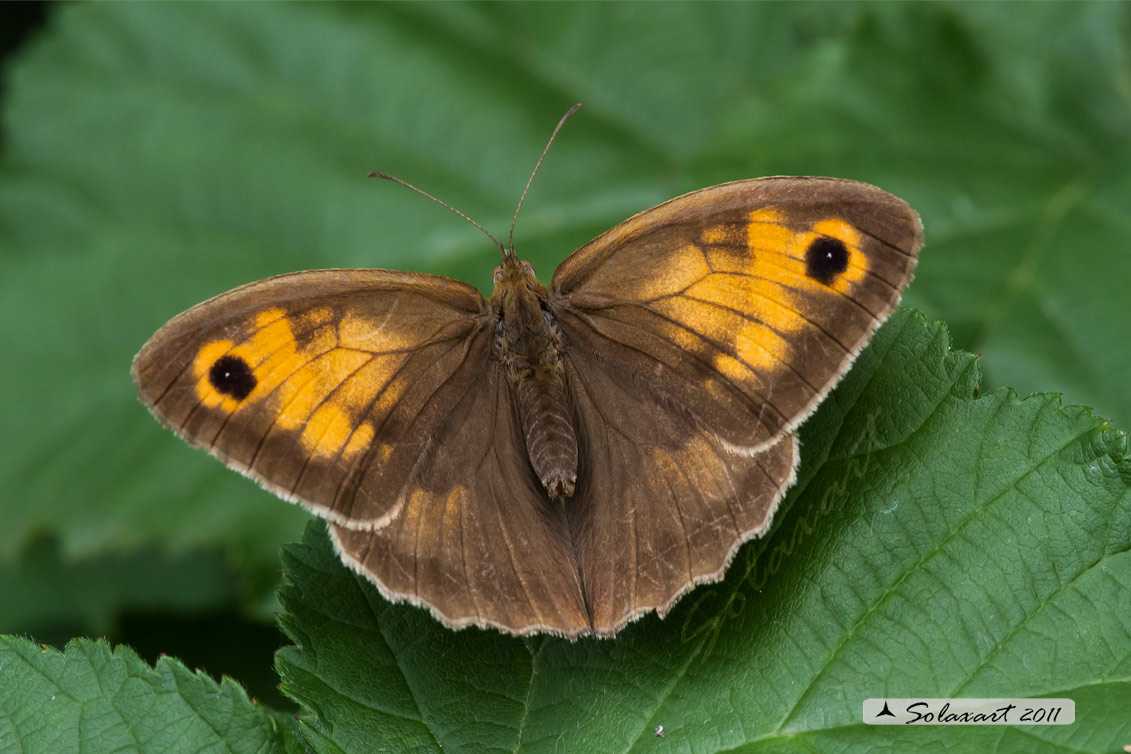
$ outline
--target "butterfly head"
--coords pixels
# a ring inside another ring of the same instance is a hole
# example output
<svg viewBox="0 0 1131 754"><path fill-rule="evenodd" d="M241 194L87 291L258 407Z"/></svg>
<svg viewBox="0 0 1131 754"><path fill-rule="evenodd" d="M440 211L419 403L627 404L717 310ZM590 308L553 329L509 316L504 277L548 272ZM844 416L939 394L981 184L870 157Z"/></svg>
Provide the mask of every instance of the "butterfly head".
<svg viewBox="0 0 1131 754"><path fill-rule="evenodd" d="M512 254L506 254L504 257L504 262L493 271L493 283L497 288L504 278L511 279L535 276L534 268L530 262L523 260L519 260Z"/></svg>
<svg viewBox="0 0 1131 754"><path fill-rule="evenodd" d="M518 259L514 254L504 254L503 263L494 270L492 278L494 289L490 300L498 306L506 306L508 302L513 303L513 299L528 297L532 295L543 300L546 296L547 289L537 280L533 266L530 262Z"/></svg>

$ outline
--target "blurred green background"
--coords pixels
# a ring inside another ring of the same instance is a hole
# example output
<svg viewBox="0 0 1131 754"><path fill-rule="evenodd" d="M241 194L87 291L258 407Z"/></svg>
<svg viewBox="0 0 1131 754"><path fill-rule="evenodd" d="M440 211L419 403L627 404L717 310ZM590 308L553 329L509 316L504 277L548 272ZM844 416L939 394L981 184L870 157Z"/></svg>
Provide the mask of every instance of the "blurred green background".
<svg viewBox="0 0 1131 754"><path fill-rule="evenodd" d="M136 400L128 368L134 352L166 319L206 298L248 281L298 269L359 266L417 270L459 277L486 290L498 254L477 230L404 188L364 178L371 169L392 173L425 188L503 236L526 178L557 119L576 101L585 106L565 127L536 181L516 230L516 245L546 279L568 252L631 214L686 191L732 179L778 174L830 174L874 183L908 200L923 215L927 246L904 302L948 323L955 346L982 354L983 390L1056 391L1125 427L1131 426L1131 316L1131 4L928 4L114 4L49 6L44 21L4 59L0 169L0 330L2 334L0 476L0 629L60 645L74 635L103 635L132 644L150 659L163 650L217 674L227 671L273 702L271 652L283 640L272 621L280 542L298 539L306 513L276 500L161 429Z"/></svg>

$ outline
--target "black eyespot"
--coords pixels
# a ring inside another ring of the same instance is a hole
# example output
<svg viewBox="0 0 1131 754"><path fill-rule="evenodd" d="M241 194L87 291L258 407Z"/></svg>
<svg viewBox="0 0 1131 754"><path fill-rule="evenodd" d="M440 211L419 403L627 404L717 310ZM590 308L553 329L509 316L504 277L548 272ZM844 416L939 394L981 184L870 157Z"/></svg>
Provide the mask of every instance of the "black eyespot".
<svg viewBox="0 0 1131 754"><path fill-rule="evenodd" d="M847 269L849 252L844 242L839 239L821 236L812 242L806 252L806 275L811 278L825 285L830 285Z"/></svg>
<svg viewBox="0 0 1131 754"><path fill-rule="evenodd" d="M257 381L247 363L241 358L226 354L214 362L209 372L209 382L218 392L242 401L257 386Z"/></svg>

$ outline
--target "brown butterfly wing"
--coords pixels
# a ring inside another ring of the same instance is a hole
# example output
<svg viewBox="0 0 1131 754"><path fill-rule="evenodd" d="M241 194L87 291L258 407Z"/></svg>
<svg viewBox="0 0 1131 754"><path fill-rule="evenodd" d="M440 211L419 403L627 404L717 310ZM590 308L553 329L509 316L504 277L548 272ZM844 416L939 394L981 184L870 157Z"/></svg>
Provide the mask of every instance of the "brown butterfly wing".
<svg viewBox="0 0 1131 754"><path fill-rule="evenodd" d="M695 584L720 579L740 543L765 531L782 494L793 482L798 455L796 439L788 434L757 454L739 454L727 449L714 432L702 426L686 409L641 382L630 371L595 356L572 354L568 358L569 385L580 424L586 428L581 438L578 492L566 505L595 633L610 637L631 620L652 609L664 615L675 600Z"/></svg>
<svg viewBox="0 0 1131 754"><path fill-rule="evenodd" d="M663 612L694 583L719 577L739 543L765 529L784 490L792 483L797 451L792 432L839 379L876 328L894 308L914 266L921 239L920 219L905 203L876 188L853 182L818 178L772 178L724 184L680 197L633 217L576 251L554 274L550 306L562 330L582 444L578 492L568 505L586 594L597 633L613 634L624 622L652 608Z"/></svg>
<svg viewBox="0 0 1131 754"><path fill-rule="evenodd" d="M384 593L429 606L448 626L491 625L519 635L547 631L574 637L591 632L562 507L547 500L530 466L510 392L500 369L493 364L436 431L437 442L419 462L416 486L407 496L399 516L378 532L332 527L333 539L347 563L363 574L375 574Z"/></svg>
<svg viewBox="0 0 1131 754"><path fill-rule="evenodd" d="M632 217L578 250L560 266L553 277L553 305L574 346L627 366L666 395L673 396L725 442L744 448L758 449L799 424L839 378L879 324L891 313L912 273L922 236L918 215L901 200L866 184L828 178L769 178L730 183L687 194Z"/></svg>
<svg viewBox="0 0 1131 754"><path fill-rule="evenodd" d="M484 302L475 288L446 278L378 270L323 270L280 276L227 292L174 318L147 342L134 361L134 374L142 399L157 417L192 444L201 447L286 499L299 502L332 521L333 536L346 560L390 597L427 605L449 625L492 625L519 633L545 629L575 636L590 630L564 520L541 495L526 458L510 396L489 353L491 334Z"/></svg>
<svg viewBox="0 0 1131 754"><path fill-rule="evenodd" d="M237 288L186 311L162 327L135 357L134 374L142 400L160 420L193 445L201 447L286 499L301 501L332 520L373 524L395 514L402 489L411 482L413 467L433 428L472 385L483 358L470 345L487 337L481 326L482 299L473 287L443 278L377 270L323 270L284 275Z"/></svg>

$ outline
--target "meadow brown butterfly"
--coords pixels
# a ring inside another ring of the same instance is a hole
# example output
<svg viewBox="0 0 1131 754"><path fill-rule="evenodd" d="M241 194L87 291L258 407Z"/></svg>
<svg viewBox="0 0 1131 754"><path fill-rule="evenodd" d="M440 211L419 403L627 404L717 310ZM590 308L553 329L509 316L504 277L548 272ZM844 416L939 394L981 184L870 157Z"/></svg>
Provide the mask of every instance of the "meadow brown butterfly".
<svg viewBox="0 0 1131 754"><path fill-rule="evenodd" d="M694 585L719 579L741 543L765 531L799 461L795 431L844 373L909 283L922 239L920 218L906 203L870 185L830 178L778 177L730 182L683 195L634 216L581 247L560 264L547 288L529 265L504 246L490 299L460 281L425 274L363 269L318 270L282 275L221 294L173 318L146 343L132 364L141 399L163 424L269 489L325 518L340 557L389 598L425 606L447 626L492 626L510 633L609 636L650 610L663 615Z"/></svg>

